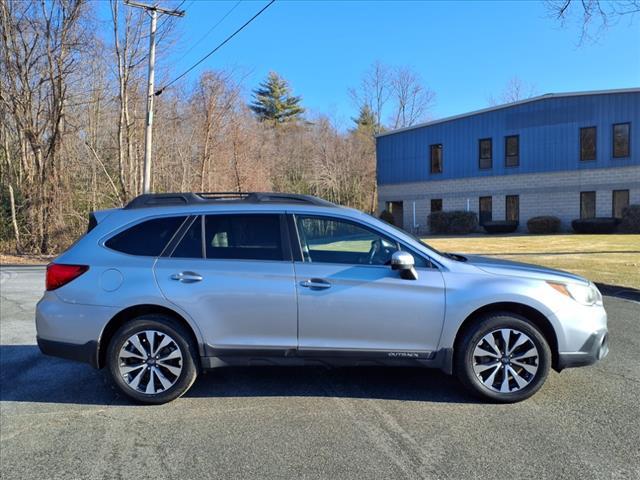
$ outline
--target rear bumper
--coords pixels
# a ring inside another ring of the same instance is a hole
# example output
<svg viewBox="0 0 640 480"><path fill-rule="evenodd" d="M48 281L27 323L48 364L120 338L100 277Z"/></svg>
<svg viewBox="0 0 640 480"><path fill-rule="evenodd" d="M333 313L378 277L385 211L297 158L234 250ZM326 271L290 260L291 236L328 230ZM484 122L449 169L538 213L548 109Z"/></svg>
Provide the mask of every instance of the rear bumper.
<svg viewBox="0 0 640 480"><path fill-rule="evenodd" d="M579 351L575 352L559 352L558 357L557 370L560 371L565 368L570 368L591 365L604 358L609 353L608 338L608 333L607 329L602 329L592 334L587 340Z"/></svg>
<svg viewBox="0 0 640 480"><path fill-rule="evenodd" d="M67 359L87 363L98 369L98 345L96 341L90 341L84 344L76 344L58 341L48 340L37 337L37 343L39 348L43 354Z"/></svg>

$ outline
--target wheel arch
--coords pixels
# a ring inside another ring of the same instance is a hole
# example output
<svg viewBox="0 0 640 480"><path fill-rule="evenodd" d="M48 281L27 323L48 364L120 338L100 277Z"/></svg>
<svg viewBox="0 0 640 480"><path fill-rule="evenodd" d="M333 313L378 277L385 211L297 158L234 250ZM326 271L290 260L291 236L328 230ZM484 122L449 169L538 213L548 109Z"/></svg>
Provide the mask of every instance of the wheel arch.
<svg viewBox="0 0 640 480"><path fill-rule="evenodd" d="M123 325L129 321L140 316L152 314L168 316L180 324L191 337L191 339L197 347L201 355L201 344L196 333L190 323L181 315L174 310L164 306L153 304L141 304L128 307L122 310L112 317L103 330L98 343L97 362L97 367L101 368L105 366L108 346L116 331Z"/></svg>
<svg viewBox="0 0 640 480"><path fill-rule="evenodd" d="M552 367L558 371L558 341L557 336L552 324L546 316L538 310L526 304L514 302L498 302L485 305L477 309L467 316L460 326L456 334L454 342L454 351L459 347L459 343L468 329L480 318L491 313L515 313L525 318L533 323L540 331L549 345L552 356Z"/></svg>

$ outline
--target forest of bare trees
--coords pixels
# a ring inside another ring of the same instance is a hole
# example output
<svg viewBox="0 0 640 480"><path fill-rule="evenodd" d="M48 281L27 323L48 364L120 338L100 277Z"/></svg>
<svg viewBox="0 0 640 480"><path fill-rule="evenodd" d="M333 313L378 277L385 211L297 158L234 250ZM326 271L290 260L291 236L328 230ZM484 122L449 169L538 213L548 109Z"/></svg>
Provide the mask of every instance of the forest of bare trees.
<svg viewBox="0 0 640 480"><path fill-rule="evenodd" d="M141 192L144 130L147 48L147 19L141 10L126 8L119 0L110 0L110 31L95 22L87 0L0 0L0 252L51 254L68 246L86 227L89 211L120 206ZM155 99L152 191L286 191L315 194L333 201L368 211L375 211L375 134L385 128L408 126L427 118L435 96L409 67L394 67L375 63L351 93L356 114L351 128L338 127L334 119L318 113L303 113L302 107L284 121L266 122L249 107L251 90L258 86L244 84L233 70L203 70L197 79L178 83ZM159 38L170 38L172 22L160 22ZM163 47L165 55L172 47L168 40Z"/></svg>

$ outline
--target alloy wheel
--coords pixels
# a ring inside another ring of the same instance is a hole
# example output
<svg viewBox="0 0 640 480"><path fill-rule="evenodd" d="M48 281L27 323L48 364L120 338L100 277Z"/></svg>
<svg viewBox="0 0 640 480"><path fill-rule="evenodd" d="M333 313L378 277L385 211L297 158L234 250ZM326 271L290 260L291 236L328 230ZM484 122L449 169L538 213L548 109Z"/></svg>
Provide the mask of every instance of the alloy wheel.
<svg viewBox="0 0 640 480"><path fill-rule="evenodd" d="M503 328L492 331L481 338L474 348L472 360L474 372L481 383L490 390L501 393L509 393L518 391L529 385L535 377L539 367L539 352L533 340L526 334L520 330L509 328Z"/></svg>
<svg viewBox="0 0 640 480"><path fill-rule="evenodd" d="M130 336L123 345L118 356L118 365L119 371L128 387L138 392L153 395L166 391L176 383L182 371L183 365L182 353L176 341L167 334L156 330L144 330Z"/></svg>

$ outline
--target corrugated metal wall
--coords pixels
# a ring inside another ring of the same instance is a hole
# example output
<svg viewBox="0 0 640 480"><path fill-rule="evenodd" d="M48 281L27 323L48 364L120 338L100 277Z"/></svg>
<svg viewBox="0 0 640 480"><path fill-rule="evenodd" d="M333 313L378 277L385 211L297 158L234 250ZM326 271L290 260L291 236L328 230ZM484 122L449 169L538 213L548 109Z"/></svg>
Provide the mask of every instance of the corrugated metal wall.
<svg viewBox="0 0 640 480"><path fill-rule="evenodd" d="M541 99L537 101L379 137L377 141L377 175L379 184L387 184L471 177L561 171L584 168L605 168L640 164L640 92L627 92ZM631 156L627 158L613 158L612 147L612 124L631 122ZM579 141L580 127L597 126L597 161L580 161ZM520 165L516 167L505 167L505 138L509 135L520 135ZM488 170L479 170L479 140L483 138L493 138L493 167ZM429 145L443 143L443 172L439 174L429 174Z"/></svg>

